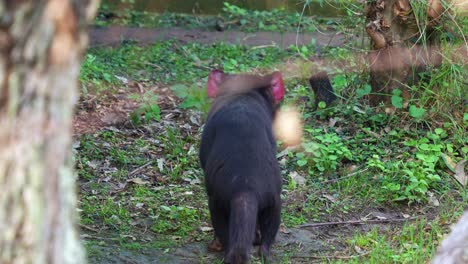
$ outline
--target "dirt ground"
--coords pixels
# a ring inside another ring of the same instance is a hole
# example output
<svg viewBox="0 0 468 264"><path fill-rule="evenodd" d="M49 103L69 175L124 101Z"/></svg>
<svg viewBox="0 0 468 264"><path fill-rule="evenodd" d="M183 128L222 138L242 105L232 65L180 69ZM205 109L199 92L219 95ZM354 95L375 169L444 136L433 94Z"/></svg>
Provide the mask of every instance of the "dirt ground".
<svg viewBox="0 0 468 264"><path fill-rule="evenodd" d="M330 226L306 228L291 228L286 230L282 229L278 234L272 250L273 260L274 263L280 263L283 256L287 259L289 263L322 263L332 261L351 259L360 257L360 254L351 255L346 251L346 241L351 238L354 233L359 232L369 232L375 226L384 231L390 231L394 228L398 228L397 224L381 225L350 225ZM137 251L133 250L125 249L111 243L92 246L92 251L100 253L90 255L88 259L88 263L100 263L104 264L119 263L137 264L142 263L157 263L178 264L201 263L218 263L222 257L221 253L208 252L207 247L207 241L188 243L182 246L166 251L154 249ZM258 249L256 246L251 253L255 256Z"/></svg>
<svg viewBox="0 0 468 264"><path fill-rule="evenodd" d="M345 40L344 35L336 32L319 32L303 34L298 34L291 32L284 33L270 32L261 32L249 33L234 31L226 31L222 32L214 31L204 31L196 29L169 28L158 28L154 29L146 28L133 28L122 26L111 26L107 27L93 27L90 31L90 46L109 45L117 45L123 41L133 40L143 44L149 44L158 41L173 39L177 40L183 43L196 42L204 44L209 44L220 41L225 42L253 46L276 45L282 48L288 47L291 45L299 45L310 44L312 39L315 39L317 46L330 46L334 47L342 45Z"/></svg>
<svg viewBox="0 0 468 264"><path fill-rule="evenodd" d="M198 263L211 263L217 259L222 259L221 253L207 252L206 241L203 242L189 243L181 247L173 249L167 253L160 250L155 250L140 252L131 251L120 248L117 252L115 247L111 245L101 246L94 247L103 254L90 256L89 263L157 263L179 264ZM282 252L293 252L297 263L313 263L314 257L317 262L320 255L325 255L326 252L332 250L329 245L336 245L336 240L346 232L352 232L349 227L339 228L327 227L329 228L321 228L318 232L317 228L311 229L288 229L286 233L280 232L277 238L276 243L273 249L273 253L276 258L282 257ZM336 251L340 249L335 247Z"/></svg>

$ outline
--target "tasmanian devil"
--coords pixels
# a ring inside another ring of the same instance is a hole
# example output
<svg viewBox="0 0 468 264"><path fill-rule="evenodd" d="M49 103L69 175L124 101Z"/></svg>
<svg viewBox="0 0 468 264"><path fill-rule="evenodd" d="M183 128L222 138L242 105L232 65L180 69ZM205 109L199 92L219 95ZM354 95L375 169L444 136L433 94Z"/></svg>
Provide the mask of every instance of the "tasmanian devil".
<svg viewBox="0 0 468 264"><path fill-rule="evenodd" d="M215 240L219 239L225 251L224 263L248 263L252 246L256 237L260 246L259 253L267 261L280 224L281 202L280 196L282 185L281 173L276 157L276 144L272 129L272 123L279 101L284 97L284 87L281 73L277 72L264 76L241 74L226 74L219 70L215 70L210 73L208 80L207 89L208 97L215 98L207 119L202 136L199 156L201 164L205 174L205 182L211 219L215 234Z"/></svg>

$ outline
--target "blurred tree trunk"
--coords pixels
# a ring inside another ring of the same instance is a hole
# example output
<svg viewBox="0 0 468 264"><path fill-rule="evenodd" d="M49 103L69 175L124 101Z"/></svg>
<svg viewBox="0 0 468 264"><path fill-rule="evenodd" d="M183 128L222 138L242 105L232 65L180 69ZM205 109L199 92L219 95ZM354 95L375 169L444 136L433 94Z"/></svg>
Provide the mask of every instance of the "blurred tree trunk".
<svg viewBox="0 0 468 264"><path fill-rule="evenodd" d="M462 264L468 262L468 210L462 216L458 222L452 227L452 230L443 241L440 246L433 260L432 264Z"/></svg>
<svg viewBox="0 0 468 264"><path fill-rule="evenodd" d="M0 1L0 178L0 264L19 263L85 263L84 254L75 226L77 219L75 187L75 181L71 151L71 124L73 108L77 95L77 81L82 53L87 43L87 36L85 30L86 23L93 18L98 0L22 0L22 1Z"/></svg>
<svg viewBox="0 0 468 264"><path fill-rule="evenodd" d="M442 58L440 51L440 37L437 28L444 10L441 0L412 1L406 0L368 0L365 11L367 23L366 30L371 40L373 50L368 54L368 61L370 68L370 83L372 87L372 95L369 97L371 104L375 105L381 102L388 103L390 98L387 94L391 94L395 88L401 89L403 98L407 99L411 96L406 85L416 84L419 80L418 74L430 68L441 64Z"/></svg>

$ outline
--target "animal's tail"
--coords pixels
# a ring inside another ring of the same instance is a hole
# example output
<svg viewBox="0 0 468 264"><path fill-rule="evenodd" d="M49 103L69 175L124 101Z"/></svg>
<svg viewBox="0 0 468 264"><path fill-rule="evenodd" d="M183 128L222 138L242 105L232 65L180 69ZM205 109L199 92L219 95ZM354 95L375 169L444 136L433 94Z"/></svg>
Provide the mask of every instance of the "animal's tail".
<svg viewBox="0 0 468 264"><path fill-rule="evenodd" d="M226 252L225 263L240 264L248 263L249 261L251 249L255 238L258 207L258 200L254 192L243 192L235 195L234 196L230 203L229 232L229 244Z"/></svg>

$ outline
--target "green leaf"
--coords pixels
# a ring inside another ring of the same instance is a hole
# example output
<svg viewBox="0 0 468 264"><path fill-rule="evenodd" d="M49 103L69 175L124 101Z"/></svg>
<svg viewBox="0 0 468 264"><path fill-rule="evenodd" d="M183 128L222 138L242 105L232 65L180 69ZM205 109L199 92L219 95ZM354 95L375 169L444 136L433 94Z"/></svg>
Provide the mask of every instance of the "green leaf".
<svg viewBox="0 0 468 264"><path fill-rule="evenodd" d="M176 96L182 99L188 96L188 87L185 85L181 84L177 84L170 87L170 88L174 93Z"/></svg>
<svg viewBox="0 0 468 264"><path fill-rule="evenodd" d="M188 109L193 107L197 107L200 103L199 101L192 99L191 100L187 99L185 100L178 106L182 109Z"/></svg>
<svg viewBox="0 0 468 264"><path fill-rule="evenodd" d="M409 115L416 119L419 119L424 116L425 112L426 111L422 108L419 108L414 105L411 105L409 109Z"/></svg>
<svg viewBox="0 0 468 264"><path fill-rule="evenodd" d="M307 164L307 160L303 159L300 160L299 161L298 159L297 164L302 167L303 166Z"/></svg>
<svg viewBox="0 0 468 264"><path fill-rule="evenodd" d="M345 75L341 74L337 75L333 78L334 87L336 87L338 89L346 87L347 83L347 81Z"/></svg>
<svg viewBox="0 0 468 264"><path fill-rule="evenodd" d="M455 152L454 151L453 144L447 144L446 147L447 151L451 153Z"/></svg>
<svg viewBox="0 0 468 264"><path fill-rule="evenodd" d="M440 135L445 132L442 128L437 128L433 131L437 134Z"/></svg>
<svg viewBox="0 0 468 264"><path fill-rule="evenodd" d="M167 206L163 205L161 205L160 208L166 211L171 211L171 208Z"/></svg>
<svg viewBox="0 0 468 264"><path fill-rule="evenodd" d="M104 73L103 76L104 80L108 82L111 82L112 80L112 78L110 74L106 73Z"/></svg>
<svg viewBox="0 0 468 264"><path fill-rule="evenodd" d="M422 150L428 151L430 148L429 144L427 144L423 143L425 144L420 144L419 148Z"/></svg>
<svg viewBox="0 0 468 264"><path fill-rule="evenodd" d="M403 92L399 89L394 89L393 91L392 89L392 94L398 96L400 96L402 93Z"/></svg>
<svg viewBox="0 0 468 264"><path fill-rule="evenodd" d="M403 107L403 98L399 95L401 95L401 90L397 89L395 89L394 91L393 89L393 94L391 98L391 100L392 104L395 108L400 109Z"/></svg>
<svg viewBox="0 0 468 264"><path fill-rule="evenodd" d="M371 86L368 84L366 84L363 89L357 89L357 97L360 98L371 93Z"/></svg>
<svg viewBox="0 0 468 264"><path fill-rule="evenodd" d="M461 149L463 154L467 154L468 152L468 147L462 147L462 149Z"/></svg>

